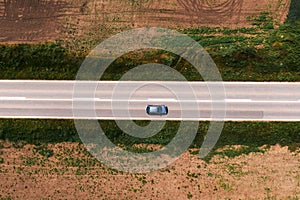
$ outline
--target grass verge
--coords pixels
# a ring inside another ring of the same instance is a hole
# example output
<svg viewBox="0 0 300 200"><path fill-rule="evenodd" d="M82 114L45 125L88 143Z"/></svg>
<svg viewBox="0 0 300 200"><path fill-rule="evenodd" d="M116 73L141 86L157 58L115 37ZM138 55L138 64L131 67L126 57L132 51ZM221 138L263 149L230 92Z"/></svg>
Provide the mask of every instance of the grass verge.
<svg viewBox="0 0 300 200"><path fill-rule="evenodd" d="M207 159L211 158L213 155L220 154L229 157L234 157L243 154L247 154L251 152L263 152L262 146L266 147L278 144L282 146L288 146L291 151L299 150L300 146L300 123L292 122L226 122L221 135L215 147L215 150L230 146L240 146L243 148L235 149L226 149L222 152L214 151L209 155ZM74 125L73 121L69 120L10 120L0 120L0 139L14 142L16 145L21 147L28 143L32 144L41 145L49 143L57 143L66 141L77 142L81 142ZM155 144L158 147L168 144L176 135L180 122L167 122L165 126L159 133L154 136L144 139L132 137L119 129L114 121L99 121L99 123L109 139L117 145L127 150L135 152L147 152L157 149L148 149L149 145ZM200 148L210 122L200 122L197 134L191 147L196 148ZM41 148L36 150L45 154L50 152L43 152Z"/></svg>

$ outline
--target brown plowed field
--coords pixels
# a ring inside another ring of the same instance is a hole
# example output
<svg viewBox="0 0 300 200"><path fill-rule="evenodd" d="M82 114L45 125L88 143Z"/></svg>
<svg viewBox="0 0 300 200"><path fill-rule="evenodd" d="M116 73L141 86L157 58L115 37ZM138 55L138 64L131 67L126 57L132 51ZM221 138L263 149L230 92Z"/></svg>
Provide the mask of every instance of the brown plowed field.
<svg viewBox="0 0 300 200"><path fill-rule="evenodd" d="M126 29L148 26L177 28L188 27L210 26L243 27L251 24L247 17L252 16L256 16L266 11L272 14L276 21L280 22L284 21L289 9L290 0L165 0L163 1L155 0L70 0L0 0L0 42L12 43L17 42L32 42L45 41L68 37L74 38L79 37L88 30L89 32L93 30L98 34L102 34L106 37L116 32Z"/></svg>

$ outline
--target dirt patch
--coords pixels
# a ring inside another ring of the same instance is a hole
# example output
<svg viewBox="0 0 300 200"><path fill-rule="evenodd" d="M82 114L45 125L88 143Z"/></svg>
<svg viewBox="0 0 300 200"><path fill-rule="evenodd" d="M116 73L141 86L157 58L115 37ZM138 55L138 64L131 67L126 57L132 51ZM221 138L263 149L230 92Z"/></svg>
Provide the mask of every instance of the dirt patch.
<svg viewBox="0 0 300 200"><path fill-rule="evenodd" d="M264 199L280 199L295 198L300 196L300 152L291 152L285 147L273 146L264 153L251 153L247 155L243 155L230 159L226 157L216 156L208 163L202 160L196 155L187 152L179 158L176 162L164 169L150 173L140 174L131 174L119 172L108 168L89 155L82 145L75 143L66 143L52 144L47 146L17 145L1 141L1 154L2 162L0 166L1 179L0 184L0 198L10 197L14 199L39 199L43 198L58 199ZM241 147L233 146L229 148L237 149Z"/></svg>
<svg viewBox="0 0 300 200"><path fill-rule="evenodd" d="M25 42L35 42L52 40L66 38L77 40L82 36L94 38L105 38L122 30L148 26L174 28L197 27L202 26L239 27L250 26L251 22L246 19L250 16L256 16L265 11L271 13L276 22L283 22L285 19L289 10L290 0L184 0L167 0L163 1L153 0L112 0L108 1L98 0L65 0L61 1L51 0L0 0L0 42L8 43Z"/></svg>

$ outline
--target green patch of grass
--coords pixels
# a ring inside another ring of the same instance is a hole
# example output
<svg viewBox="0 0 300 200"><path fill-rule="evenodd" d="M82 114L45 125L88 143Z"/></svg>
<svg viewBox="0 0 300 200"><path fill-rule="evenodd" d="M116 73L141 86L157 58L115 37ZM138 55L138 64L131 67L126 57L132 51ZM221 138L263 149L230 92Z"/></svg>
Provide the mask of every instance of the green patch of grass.
<svg viewBox="0 0 300 200"><path fill-rule="evenodd" d="M83 59L80 57L75 57L71 52L67 52L65 48L59 43L42 43L38 44L29 44L7 45L0 45L0 71L1 69L0 79L41 79L52 80L50 79L59 80L70 80L75 79L76 74L78 70Z"/></svg>
<svg viewBox="0 0 300 200"><path fill-rule="evenodd" d="M287 199L290 200L299 200L299 197L295 196L294 197L288 196Z"/></svg>
<svg viewBox="0 0 300 200"><path fill-rule="evenodd" d="M217 143L214 148L214 151L210 152L203 160L209 161L214 155L218 155L225 156L231 158L244 154L248 154L252 152L260 152L262 153L266 150L261 148L263 146L267 147L278 144L282 146L288 146L289 150L293 151L297 151L300 147L300 127L299 123L289 122L226 122L223 129L222 133ZM205 131L200 134L200 130L194 141L193 147L200 148L206 133ZM237 145L242 147L238 148L222 148L227 147L232 147ZM198 153L195 149L193 153ZM223 149L222 151L217 151L220 149Z"/></svg>
<svg viewBox="0 0 300 200"><path fill-rule="evenodd" d="M10 197L1 198L3 197L0 198L2 200L12 200L12 198Z"/></svg>
<svg viewBox="0 0 300 200"><path fill-rule="evenodd" d="M53 150L47 148L47 146L43 145L41 145L36 147L35 146L34 150L41 155L47 158L52 157L54 155Z"/></svg>
<svg viewBox="0 0 300 200"><path fill-rule="evenodd" d="M88 173L88 168L86 167L79 167L81 166L77 167L75 174L81 176L79 175L84 175Z"/></svg>
<svg viewBox="0 0 300 200"><path fill-rule="evenodd" d="M13 141L16 148L22 148L26 143L37 144L37 145L45 143L63 142L67 141L72 142L79 142L80 139L75 128L73 120L47 120L25 119L0 119L0 139Z"/></svg>
<svg viewBox="0 0 300 200"><path fill-rule="evenodd" d="M29 166L38 165L39 163L39 158L35 157L26 157L24 161L25 166Z"/></svg>
<svg viewBox="0 0 300 200"><path fill-rule="evenodd" d="M224 150L221 152L215 152L214 154L220 155L224 157L227 156L225 157L233 158L237 156L239 156L243 154L247 154L246 155L252 152L259 152L263 153L266 151L264 150L263 150L257 147L253 146L251 147L244 147L237 149L230 149Z"/></svg>
<svg viewBox="0 0 300 200"><path fill-rule="evenodd" d="M237 122L231 122L229 123L225 123L224 129L219 141L219 144L236 145L243 145L251 147L259 147L265 145L265 144L270 145L280 144L282 146L288 146L294 144L296 149L300 146L295 144L300 144L300 127L299 123L287 122L250 122L252 123L244 122L239 123ZM295 150L294 148L290 150Z"/></svg>
<svg viewBox="0 0 300 200"><path fill-rule="evenodd" d="M214 34L218 32L218 29L217 28L209 27L200 27L196 28L188 28L180 31L183 33L190 35L208 34Z"/></svg>
<svg viewBox="0 0 300 200"><path fill-rule="evenodd" d="M233 189L231 187L228 183L222 182L220 183L220 187L227 191L231 191Z"/></svg>
<svg viewBox="0 0 300 200"><path fill-rule="evenodd" d="M192 173L189 171L188 170L187 176L193 178L197 178L202 174L198 173Z"/></svg>
<svg viewBox="0 0 300 200"><path fill-rule="evenodd" d="M190 199L194 196L189 192L187 195L187 198Z"/></svg>
<svg viewBox="0 0 300 200"><path fill-rule="evenodd" d="M228 165L227 167L230 175L233 175L240 176L248 174L248 172L243 172L241 166L240 166L237 164L230 164L232 165Z"/></svg>
<svg viewBox="0 0 300 200"><path fill-rule="evenodd" d="M131 147L135 144L159 144L164 145L168 144L175 135L180 124L179 122L175 122L167 121L163 129L158 133L155 136L147 138L146 139L133 137L125 133L121 130L119 128L115 122L113 121L99 121L101 127L103 127L103 130L106 134L109 139L116 144L123 146L129 146L129 149L134 149L139 151L143 151L146 149L133 148Z"/></svg>

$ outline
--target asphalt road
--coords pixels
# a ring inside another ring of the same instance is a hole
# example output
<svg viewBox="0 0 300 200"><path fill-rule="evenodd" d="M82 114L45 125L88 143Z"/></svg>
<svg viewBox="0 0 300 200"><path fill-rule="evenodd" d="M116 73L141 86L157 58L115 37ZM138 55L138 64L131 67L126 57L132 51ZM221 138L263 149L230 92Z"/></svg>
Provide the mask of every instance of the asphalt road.
<svg viewBox="0 0 300 200"><path fill-rule="evenodd" d="M115 81L50 81L0 80L0 118L34 118L57 119L92 119L149 120L185 120L232 121L300 121L300 83L296 82L292 83L282 82L156 82L126 81L121 82ZM145 109L148 104L164 104L168 106L170 112L165 116L150 116L146 114Z"/></svg>

